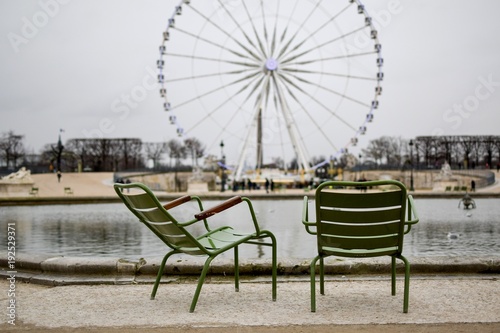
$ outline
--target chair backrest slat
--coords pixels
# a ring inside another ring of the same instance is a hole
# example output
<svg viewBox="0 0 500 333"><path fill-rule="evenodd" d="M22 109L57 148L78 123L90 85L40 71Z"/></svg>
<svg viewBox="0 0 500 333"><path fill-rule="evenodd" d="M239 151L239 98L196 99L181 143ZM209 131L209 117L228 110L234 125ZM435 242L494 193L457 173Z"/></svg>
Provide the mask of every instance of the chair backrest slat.
<svg viewBox="0 0 500 333"><path fill-rule="evenodd" d="M320 204L324 206L335 204L335 206L347 208L373 208L394 206L401 203L401 190L380 192L374 193L371 192L367 193L351 193L343 191L341 192L331 192L327 188L321 193ZM351 196L357 196L354 198Z"/></svg>
<svg viewBox="0 0 500 333"><path fill-rule="evenodd" d="M399 220L395 222L386 223L368 224L350 224L328 223L321 223L321 234L326 234L339 236L364 237L382 237L385 235L392 235L399 232L400 226Z"/></svg>
<svg viewBox="0 0 500 333"><path fill-rule="evenodd" d="M178 222L158 200L154 194L146 187L142 184L138 183L134 183L125 185L119 184L115 184L115 190L122 199L131 212L164 242L167 246L185 253L196 254L204 254L203 247L185 228L181 226ZM129 192L121 189L133 189ZM183 203L188 199L183 198Z"/></svg>
<svg viewBox="0 0 500 333"><path fill-rule="evenodd" d="M351 223L353 224L360 223L377 223L391 221L400 220L401 216L401 206L397 207L392 207L388 209L378 210L371 209L369 210L344 210L336 207L332 209L327 209L330 207L323 207L321 210L322 215L321 216L323 221Z"/></svg>
<svg viewBox="0 0 500 333"><path fill-rule="evenodd" d="M137 194L131 193L126 193L122 192L121 198L126 200L130 205L136 209L145 209L157 207L157 205L154 199L147 193L141 193Z"/></svg>
<svg viewBox="0 0 500 333"><path fill-rule="evenodd" d="M156 208L146 210L140 209L134 209L142 218L144 221L151 222L172 222L173 219L169 216L167 215L157 207L154 207Z"/></svg>
<svg viewBox="0 0 500 333"><path fill-rule="evenodd" d="M327 247L331 247L338 248L344 250L370 250L380 248L393 248L394 251L396 251L399 243L399 238L397 234L389 235L380 238L370 237L363 238L359 237L337 237L326 235L320 236L321 240L322 248Z"/></svg>

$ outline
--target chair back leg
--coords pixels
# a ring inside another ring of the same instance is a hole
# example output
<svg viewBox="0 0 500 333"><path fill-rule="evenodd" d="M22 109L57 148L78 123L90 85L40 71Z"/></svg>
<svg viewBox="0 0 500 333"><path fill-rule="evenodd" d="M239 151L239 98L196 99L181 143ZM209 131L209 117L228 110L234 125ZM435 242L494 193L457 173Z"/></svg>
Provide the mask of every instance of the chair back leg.
<svg viewBox="0 0 500 333"><path fill-rule="evenodd" d="M164 257L159 268L155 282L150 298L152 300L154 300L156 295L157 290L159 286L160 281L162 277L166 263L169 257L175 253L177 253L174 251L170 251L172 252L167 253Z"/></svg>
<svg viewBox="0 0 500 333"><path fill-rule="evenodd" d="M214 258L215 257L209 256L206 261L203 268L202 272L199 278L198 284L193 298L189 312L192 313L194 312L199 296L202 287L207 273L209 268L210 264Z"/></svg>

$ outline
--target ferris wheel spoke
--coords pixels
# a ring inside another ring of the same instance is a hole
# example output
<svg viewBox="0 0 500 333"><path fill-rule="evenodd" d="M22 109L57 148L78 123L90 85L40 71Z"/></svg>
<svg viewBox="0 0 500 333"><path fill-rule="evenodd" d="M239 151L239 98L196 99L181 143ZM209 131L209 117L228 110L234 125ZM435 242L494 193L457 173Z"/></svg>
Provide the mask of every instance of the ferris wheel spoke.
<svg viewBox="0 0 500 333"><path fill-rule="evenodd" d="M249 13L248 8L244 0L242 3L252 28L254 35L255 38L258 44L260 50L264 56L265 57L267 57L266 51L263 44L261 39L259 35L255 26L255 24L251 14Z"/></svg>
<svg viewBox="0 0 500 333"><path fill-rule="evenodd" d="M294 68L287 68L286 71L287 72L305 74L328 75L326 76L340 77L348 79L363 80L377 81L377 77L367 77L351 75L347 74L333 73L324 71L306 70Z"/></svg>
<svg viewBox="0 0 500 333"><path fill-rule="evenodd" d="M249 67L253 69L258 69L259 65L255 63L242 62L238 61L230 60L226 59L214 58L199 56L189 55L185 54L167 53L165 55L169 56L188 59L199 60L215 62L225 64L229 64L241 66Z"/></svg>
<svg viewBox="0 0 500 333"><path fill-rule="evenodd" d="M291 76L296 80L307 84L320 89L328 92L340 97L345 98L345 99L358 104L366 107L370 107L370 105L362 101L335 90L324 87L324 86L300 77L294 77L293 75L289 75ZM302 88L296 84L289 78L288 77L283 75L283 79L287 81L289 84L293 86L298 90L306 94L308 93ZM308 95L311 97L313 96Z"/></svg>
<svg viewBox="0 0 500 333"><path fill-rule="evenodd" d="M226 84L220 86L201 94L185 101L175 105L177 108L191 103L197 100L205 97L220 91L224 89L233 85L259 75L259 72L255 72L257 73L250 74L244 77Z"/></svg>
<svg viewBox="0 0 500 333"><path fill-rule="evenodd" d="M212 73L201 75L194 75L185 77L181 77L172 79L165 80L165 83L179 82L184 81L189 81L195 79L206 79L208 78L220 76L221 74L228 75L235 75L244 73L250 71L250 69L244 69L246 70L232 71L222 72Z"/></svg>
<svg viewBox="0 0 500 333"><path fill-rule="evenodd" d="M275 14L274 23L273 35L271 44L270 49L270 56L273 57L274 57L276 49L277 36L278 22L278 15L281 1L278 0L277 2L277 6Z"/></svg>
<svg viewBox="0 0 500 333"><path fill-rule="evenodd" d="M280 77L289 84L295 88L309 98L314 101L319 105L326 111L331 115L338 119L340 121L345 125L352 130L356 131L357 129L342 118L314 96L301 88L291 80L284 76ZM337 93L338 94L342 95L343 94Z"/></svg>
<svg viewBox="0 0 500 333"><path fill-rule="evenodd" d="M258 55L254 53L251 49L247 47L232 35L227 32L224 28L217 24L213 21L207 16L193 7L191 5L191 7L200 17L204 18L204 19L218 30L228 37L233 41L240 47L251 55L254 59L254 60L258 60L260 59ZM229 12L224 4L219 0L219 3L228 14Z"/></svg>
<svg viewBox="0 0 500 333"><path fill-rule="evenodd" d="M314 35L318 33L325 28L330 24L333 22L343 13L353 4L351 2L328 20L323 23L323 24L314 31L310 33L310 35ZM285 54L282 55L282 57L286 57L286 55L291 53L296 50L309 40L307 39L309 38L304 38L299 42L291 49Z"/></svg>
<svg viewBox="0 0 500 333"><path fill-rule="evenodd" d="M343 39L344 38L356 33L366 28L367 27L363 26L359 28L338 37L317 45L316 46L298 54L294 55L290 55L290 57L282 61L284 64L289 63L293 61L298 58L302 57L311 53L317 50L334 43Z"/></svg>
<svg viewBox="0 0 500 333"><path fill-rule="evenodd" d="M280 41L281 44L284 43L286 37L288 33L288 28L290 25L291 19L295 13L297 8L298 2L299 1L295 1L295 4L293 8L292 13L289 17L287 24L286 23L285 28L282 33L279 41ZM286 52L287 46L286 44L281 50L279 54L275 57L280 58L284 52ZM291 42L290 40L289 44Z"/></svg>
<svg viewBox="0 0 500 333"><path fill-rule="evenodd" d="M235 25L238 28L245 38L245 39L254 49L258 51L259 50L258 46L255 45L253 41L241 27L240 23L236 20L234 16L228 8L223 4L222 0L218 0L219 3L225 12L231 19ZM256 59L260 59L260 57L256 55L255 54ZM251 55L254 55L253 51ZM265 56L263 53L261 56Z"/></svg>
<svg viewBox="0 0 500 333"><path fill-rule="evenodd" d="M370 107L370 105L362 101L350 96L332 89L326 88L325 86L317 84L318 83L312 82L302 77L299 77L292 74L288 74L290 76L297 80L307 84L323 90L331 93L340 97L345 98L345 99L356 103L366 107ZM293 81L288 81L291 82Z"/></svg>
<svg viewBox="0 0 500 333"><path fill-rule="evenodd" d="M320 62L332 61L341 60L369 55L378 54L378 52L376 51L371 51L367 52L353 53L339 56L327 57L318 58L314 59L310 59L306 61L301 61L292 63L296 66L300 66L317 63Z"/></svg>
<svg viewBox="0 0 500 333"><path fill-rule="evenodd" d="M323 128L324 128L323 124L320 124L313 118L311 113L306 111L307 110L306 106L302 103L300 99L296 97L296 96L289 88L286 84L284 85L287 90L288 94L297 102L300 107L313 124L318 131L330 145L333 149L337 150L338 148L337 147L330 138Z"/></svg>
<svg viewBox="0 0 500 333"><path fill-rule="evenodd" d="M319 1L316 5L309 13L297 28L294 34L290 37L288 41L282 49L278 56L278 58L282 58L283 56L287 51L293 41L298 35L300 31L304 28L304 26L308 21L314 13L321 3Z"/></svg>
<svg viewBox="0 0 500 333"><path fill-rule="evenodd" d="M229 99L222 103L217 107L210 112L201 119L200 119L191 127L186 130L186 133L193 131L199 126L205 123L208 119L212 119L213 121L217 123L217 121L214 117L215 114L225 106L225 104L229 103ZM234 112L230 117L224 117L225 123L221 125L222 124L217 124L225 131L230 133L229 126L236 118L238 114L238 112ZM231 134L236 135L236 132ZM236 110L240 112L240 109Z"/></svg>
<svg viewBox="0 0 500 333"><path fill-rule="evenodd" d="M206 115L197 121L192 127L188 128L186 132L189 132L195 129L200 125L204 123L207 119L212 118L216 119L214 117L227 103L240 94L247 90L250 85L250 83L248 83L248 84L244 86L239 90L232 95L233 96L230 96L217 106L211 110L208 111ZM242 110L241 109L241 107L239 107L237 112L233 112L231 117L229 118L233 119L238 115L238 111ZM255 88L251 90L251 91L247 96L245 101L248 100L256 89ZM262 80L262 77L257 78ZM259 84L259 82L257 82L257 87Z"/></svg>
<svg viewBox="0 0 500 333"><path fill-rule="evenodd" d="M260 0L260 5L262 18L263 32L264 36L265 44L268 48L267 52L265 54L268 56L272 55L271 54L271 49L269 43L268 35L268 31L266 23L266 16L264 11L264 7L263 0Z"/></svg>
<svg viewBox="0 0 500 333"><path fill-rule="evenodd" d="M248 57L246 54L238 52L238 51L228 48L218 43L209 40L193 33L180 29L176 29L179 31L194 38L195 39L205 42L210 45L215 46L221 49L229 52L241 58L246 59L250 59L257 60L254 58Z"/></svg>
<svg viewBox="0 0 500 333"><path fill-rule="evenodd" d="M378 52L376 51L370 51L366 52L352 53L345 55L330 57L326 57L322 59L326 61L331 60L340 60L350 58L360 57L365 56L369 56L374 54L378 54Z"/></svg>

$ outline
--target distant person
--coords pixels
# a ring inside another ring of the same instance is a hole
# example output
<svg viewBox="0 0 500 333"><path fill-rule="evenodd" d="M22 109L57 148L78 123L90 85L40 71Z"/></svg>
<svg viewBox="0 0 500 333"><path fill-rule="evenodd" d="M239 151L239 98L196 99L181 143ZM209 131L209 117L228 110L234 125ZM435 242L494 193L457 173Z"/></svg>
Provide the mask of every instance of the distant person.
<svg viewBox="0 0 500 333"><path fill-rule="evenodd" d="M471 192L475 192L475 187L476 185L474 180L471 180Z"/></svg>
<svg viewBox="0 0 500 333"><path fill-rule="evenodd" d="M266 194L267 193L269 193L269 188L270 184L269 179L266 178L265 183Z"/></svg>
<svg viewBox="0 0 500 333"><path fill-rule="evenodd" d="M60 183L62 175L61 171L59 170L58 169L57 174L58 183Z"/></svg>
<svg viewBox="0 0 500 333"><path fill-rule="evenodd" d="M270 185L270 189L272 193L274 190L274 182L271 178Z"/></svg>

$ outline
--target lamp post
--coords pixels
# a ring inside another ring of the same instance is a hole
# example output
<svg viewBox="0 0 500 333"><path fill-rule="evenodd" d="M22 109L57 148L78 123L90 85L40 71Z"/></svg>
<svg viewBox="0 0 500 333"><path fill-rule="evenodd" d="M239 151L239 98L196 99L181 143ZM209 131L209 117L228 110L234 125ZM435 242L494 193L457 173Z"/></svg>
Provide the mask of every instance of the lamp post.
<svg viewBox="0 0 500 333"><path fill-rule="evenodd" d="M221 141L220 145L221 149L221 188L221 192L224 192L225 190L225 157L223 152L224 144L222 140Z"/></svg>
<svg viewBox="0 0 500 333"><path fill-rule="evenodd" d="M361 175L362 173L362 161L361 163L362 155L360 154L358 154L357 169L357 170ZM362 178L363 178L365 177L361 177L357 176L358 180Z"/></svg>
<svg viewBox="0 0 500 333"><path fill-rule="evenodd" d="M63 128L59 130L59 135L57 145L56 147L52 146L52 150L56 158L56 171L59 172L61 171L61 161L62 153L64 149L64 146L62 145L61 136L61 132L64 132Z"/></svg>
<svg viewBox="0 0 500 333"><path fill-rule="evenodd" d="M410 140L409 144L410 148L410 191L414 191L414 187L413 170L413 151L412 151L414 143L413 144L413 140Z"/></svg>

